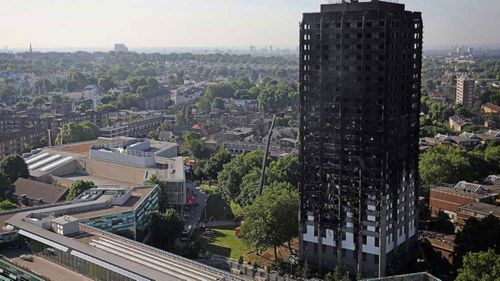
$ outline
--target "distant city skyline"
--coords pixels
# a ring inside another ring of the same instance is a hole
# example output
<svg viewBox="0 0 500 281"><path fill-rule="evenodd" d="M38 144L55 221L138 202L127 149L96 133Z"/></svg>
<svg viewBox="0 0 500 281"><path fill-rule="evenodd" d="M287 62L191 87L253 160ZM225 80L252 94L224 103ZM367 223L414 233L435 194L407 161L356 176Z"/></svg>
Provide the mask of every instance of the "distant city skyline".
<svg viewBox="0 0 500 281"><path fill-rule="evenodd" d="M318 0L289 1L281 0L214 0L206 1L194 0L172 1L148 0L110 0L106 1L88 0L65 1L61 0L0 0L2 24L0 28L0 50L6 46L13 50L29 49L30 42L34 50L81 49L95 49L112 50L114 43L124 43L132 50L148 48L222 48L248 49L249 45L294 49L298 44L298 26L303 12L316 11L319 5L329 2ZM498 31L500 24L500 1L488 0L442 0L438 1L418 0L400 1L409 10L422 11L425 24L424 29L424 48L446 47L458 44L500 46Z"/></svg>

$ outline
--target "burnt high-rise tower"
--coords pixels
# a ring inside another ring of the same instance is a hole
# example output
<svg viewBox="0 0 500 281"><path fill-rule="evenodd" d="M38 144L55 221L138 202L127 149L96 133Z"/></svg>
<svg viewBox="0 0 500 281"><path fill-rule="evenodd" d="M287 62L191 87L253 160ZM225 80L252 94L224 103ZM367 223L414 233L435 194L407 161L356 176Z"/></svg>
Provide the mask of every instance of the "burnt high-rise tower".
<svg viewBox="0 0 500 281"><path fill-rule="evenodd" d="M324 272L330 271L339 266L345 271L365 277L384 275L388 269L397 268L413 258L416 235L416 217L418 166L418 154L422 45L422 22L421 13L406 11L403 4L378 1L363 2L354 1L322 5L320 13L304 13L300 28L300 128L301 132L300 177L301 206L300 211L301 232L300 236L302 260Z"/></svg>

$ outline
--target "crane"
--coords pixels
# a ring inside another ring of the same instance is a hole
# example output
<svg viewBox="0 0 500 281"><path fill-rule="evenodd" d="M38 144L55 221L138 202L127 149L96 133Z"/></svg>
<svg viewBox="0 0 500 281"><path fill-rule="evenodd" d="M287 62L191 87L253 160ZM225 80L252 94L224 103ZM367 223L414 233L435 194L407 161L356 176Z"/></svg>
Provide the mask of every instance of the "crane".
<svg viewBox="0 0 500 281"><path fill-rule="evenodd" d="M269 152L271 138L277 117L282 117L284 113L276 113L278 114L274 114L270 129L268 135L266 146L265 154L264 154L262 163L260 179L259 188L259 196L262 195L264 183L266 166L267 166L267 160Z"/></svg>

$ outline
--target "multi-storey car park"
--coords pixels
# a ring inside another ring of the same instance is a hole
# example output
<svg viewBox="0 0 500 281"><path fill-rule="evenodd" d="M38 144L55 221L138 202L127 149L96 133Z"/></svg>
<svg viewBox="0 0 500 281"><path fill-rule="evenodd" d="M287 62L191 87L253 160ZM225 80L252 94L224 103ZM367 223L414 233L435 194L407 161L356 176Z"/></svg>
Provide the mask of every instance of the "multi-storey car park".
<svg viewBox="0 0 500 281"><path fill-rule="evenodd" d="M353 0L335 4L321 5L320 13L304 13L300 28L300 180L299 185L301 198L300 215L300 252L302 260L321 270L330 271L338 267L359 277L384 276L386 272L411 259L416 238L416 217L418 162L418 146L421 80L422 38L422 24L421 13L406 11L403 4L373 0L365 3Z"/></svg>
<svg viewBox="0 0 500 281"><path fill-rule="evenodd" d="M157 187L139 188L115 188L107 187L88 190L69 203L62 203L27 209L20 209L3 215L4 226L1 235L11 238L5 242L16 240L18 245L39 257L95 280L111 281L150 280L241 280L239 276L198 263L115 234L116 233L140 231L147 223L150 213L158 208L158 198Z"/></svg>

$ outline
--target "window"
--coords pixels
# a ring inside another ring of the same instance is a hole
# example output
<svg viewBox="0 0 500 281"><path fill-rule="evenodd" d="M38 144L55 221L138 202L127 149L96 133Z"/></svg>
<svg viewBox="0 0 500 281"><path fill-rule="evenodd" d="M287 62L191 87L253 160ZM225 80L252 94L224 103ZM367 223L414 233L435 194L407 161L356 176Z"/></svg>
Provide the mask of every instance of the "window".
<svg viewBox="0 0 500 281"><path fill-rule="evenodd" d="M362 241L363 245L367 245L367 236L365 235L362 236Z"/></svg>

